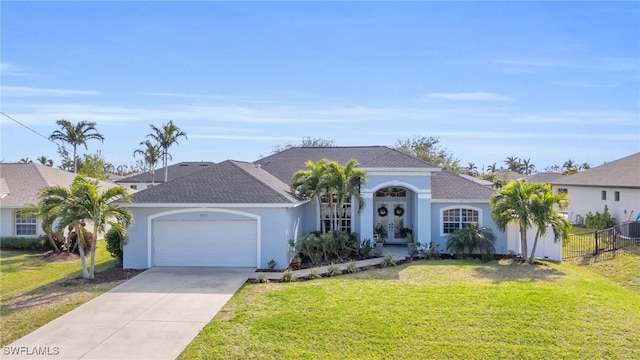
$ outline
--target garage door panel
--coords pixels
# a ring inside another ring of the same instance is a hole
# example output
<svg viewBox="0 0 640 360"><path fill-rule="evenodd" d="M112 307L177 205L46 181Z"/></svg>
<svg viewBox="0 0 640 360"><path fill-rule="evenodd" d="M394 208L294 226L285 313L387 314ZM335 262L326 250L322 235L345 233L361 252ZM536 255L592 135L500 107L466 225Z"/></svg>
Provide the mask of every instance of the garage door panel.
<svg viewBox="0 0 640 360"><path fill-rule="evenodd" d="M256 221L154 221L153 227L154 245L154 266L209 266L232 267L256 267L257 247L256 240L257 234Z"/></svg>

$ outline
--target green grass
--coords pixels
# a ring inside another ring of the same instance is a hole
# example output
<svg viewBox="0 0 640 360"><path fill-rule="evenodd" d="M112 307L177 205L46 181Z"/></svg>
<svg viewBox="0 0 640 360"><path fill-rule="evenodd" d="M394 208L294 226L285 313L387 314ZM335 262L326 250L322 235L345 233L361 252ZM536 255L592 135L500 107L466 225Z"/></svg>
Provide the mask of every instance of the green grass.
<svg viewBox="0 0 640 360"><path fill-rule="evenodd" d="M54 263L43 260L41 254L37 253L20 251L2 250L0 254L0 346L6 345L93 298L112 288L122 282L116 282L101 284L88 284L73 286L63 286L62 282L66 279L76 277L81 275L80 261L60 262ZM104 243L99 241L96 253L96 271L115 266L116 262L105 249Z"/></svg>
<svg viewBox="0 0 640 360"><path fill-rule="evenodd" d="M309 358L336 359L352 358L383 359L393 358L466 359L514 358L521 359L635 359L640 358L640 295L594 272L588 267L569 264L522 265L506 263L448 260L415 262L401 266L374 270L333 278L287 284L277 283L245 285L182 353L180 359Z"/></svg>

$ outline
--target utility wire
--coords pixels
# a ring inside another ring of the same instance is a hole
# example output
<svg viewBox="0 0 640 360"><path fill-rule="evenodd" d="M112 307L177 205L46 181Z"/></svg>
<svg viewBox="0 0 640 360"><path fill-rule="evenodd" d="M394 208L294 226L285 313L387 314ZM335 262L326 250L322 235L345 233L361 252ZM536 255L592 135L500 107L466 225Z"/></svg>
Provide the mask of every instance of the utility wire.
<svg viewBox="0 0 640 360"><path fill-rule="evenodd" d="M43 138L61 147L67 151L70 151L61 144L57 144L52 140L33 129L21 122L13 118L5 113L0 111L0 114L15 122Z"/></svg>

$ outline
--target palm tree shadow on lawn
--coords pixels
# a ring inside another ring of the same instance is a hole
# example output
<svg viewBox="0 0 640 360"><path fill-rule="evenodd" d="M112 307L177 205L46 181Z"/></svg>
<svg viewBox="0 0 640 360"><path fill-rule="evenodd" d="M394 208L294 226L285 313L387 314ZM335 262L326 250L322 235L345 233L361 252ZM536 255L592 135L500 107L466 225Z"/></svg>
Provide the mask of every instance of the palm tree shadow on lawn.
<svg viewBox="0 0 640 360"><path fill-rule="evenodd" d="M485 266L479 266L473 269L473 275L478 278L487 279L496 284L507 282L532 282L545 281L552 282L557 281L565 277L565 273L543 263L530 264L526 263L520 263L503 260L489 263Z"/></svg>

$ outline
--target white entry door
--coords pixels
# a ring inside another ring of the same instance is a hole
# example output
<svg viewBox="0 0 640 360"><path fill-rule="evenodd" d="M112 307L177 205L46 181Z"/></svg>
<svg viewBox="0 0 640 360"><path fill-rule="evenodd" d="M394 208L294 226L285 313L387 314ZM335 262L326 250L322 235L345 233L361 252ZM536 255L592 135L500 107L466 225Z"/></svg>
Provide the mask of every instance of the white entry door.
<svg viewBox="0 0 640 360"><path fill-rule="evenodd" d="M406 202L398 201L380 201L376 203L376 210L375 214L376 218L376 224L382 224L387 230L387 235L386 242L395 243L402 243L406 242L399 229L406 227Z"/></svg>

